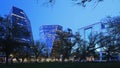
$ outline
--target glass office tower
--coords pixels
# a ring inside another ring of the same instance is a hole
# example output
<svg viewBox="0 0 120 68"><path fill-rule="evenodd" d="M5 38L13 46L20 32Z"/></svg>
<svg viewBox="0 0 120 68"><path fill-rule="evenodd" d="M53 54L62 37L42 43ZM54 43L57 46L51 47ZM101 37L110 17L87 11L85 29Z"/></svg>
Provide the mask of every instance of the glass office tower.
<svg viewBox="0 0 120 68"><path fill-rule="evenodd" d="M33 39L31 26L30 22L28 18L23 10L13 6L11 11L10 14L9 19L10 17L10 21L9 25L12 29L12 33L13 39L19 41L19 42L23 42L31 44L33 44Z"/></svg>
<svg viewBox="0 0 120 68"><path fill-rule="evenodd" d="M40 41L45 43L46 45L47 51L48 49L48 54L52 53L51 52L52 47L54 40L58 38L57 34L56 36L56 31L58 30L62 30L62 26L58 25L43 25L42 27L41 25L39 32L40 30Z"/></svg>

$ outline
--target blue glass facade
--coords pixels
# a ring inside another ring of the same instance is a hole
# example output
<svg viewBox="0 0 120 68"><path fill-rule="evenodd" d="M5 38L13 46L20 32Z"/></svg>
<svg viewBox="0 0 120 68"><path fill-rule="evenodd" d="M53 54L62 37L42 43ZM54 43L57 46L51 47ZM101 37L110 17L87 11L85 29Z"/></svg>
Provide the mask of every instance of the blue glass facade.
<svg viewBox="0 0 120 68"><path fill-rule="evenodd" d="M30 44L34 43L33 42L33 38L32 33L31 26L30 22L25 13L23 10L15 7L12 7L11 14L10 12L10 17L11 25L10 23L12 30L12 35L15 41L16 40L22 42L28 42Z"/></svg>
<svg viewBox="0 0 120 68"><path fill-rule="evenodd" d="M62 26L58 25L44 25L40 27L40 41L44 42L45 43L49 53L50 55L52 47L54 40L58 38L57 34L56 36L56 31L58 30L62 30Z"/></svg>

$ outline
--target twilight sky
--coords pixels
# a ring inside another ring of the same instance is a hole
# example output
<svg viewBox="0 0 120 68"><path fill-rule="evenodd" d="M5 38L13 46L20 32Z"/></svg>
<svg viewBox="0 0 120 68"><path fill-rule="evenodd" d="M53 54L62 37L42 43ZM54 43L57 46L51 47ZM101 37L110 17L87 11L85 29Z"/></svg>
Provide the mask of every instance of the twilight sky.
<svg viewBox="0 0 120 68"><path fill-rule="evenodd" d="M115 16L120 15L120 0L104 0L104 2L99 3L95 8L96 3L91 3L87 4L87 6L85 8L80 6L75 5L72 1L68 0L56 0L56 1L55 5L51 7L47 7L46 4L44 6L43 2L40 2L43 0L39 0L39 2L36 1L38 0L1 0L0 9L0 15L3 16L6 14L9 14L10 10L11 10L12 6L15 6L24 10L24 11L28 17L31 23L32 30L34 39L35 40L39 39L39 27L42 25L59 25L63 26L64 29L69 28L73 29L73 32L75 32L79 29L78 28L92 24L100 21L106 17L107 16ZM44 0L42 1L47 1L48 0Z"/></svg>

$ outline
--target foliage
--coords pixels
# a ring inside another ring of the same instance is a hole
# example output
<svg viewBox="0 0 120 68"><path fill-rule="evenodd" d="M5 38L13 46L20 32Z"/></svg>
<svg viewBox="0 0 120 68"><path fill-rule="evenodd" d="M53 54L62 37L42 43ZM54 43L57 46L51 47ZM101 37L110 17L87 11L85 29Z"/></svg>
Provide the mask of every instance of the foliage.
<svg viewBox="0 0 120 68"><path fill-rule="evenodd" d="M107 44L106 45L106 49L108 60L108 62L111 58L114 59L113 55L114 57L114 54L116 54L120 53L120 40L119 42L120 38L119 40L120 34L119 30L120 32L120 16L115 16L117 17L109 18L107 21L108 25L107 30L108 35L106 37L109 39L106 39Z"/></svg>
<svg viewBox="0 0 120 68"><path fill-rule="evenodd" d="M36 43L34 45L30 47L32 50L35 56L36 60L37 63L38 56L39 57L43 55L43 50L44 50L46 45L43 43L42 43L38 40L34 42Z"/></svg>
<svg viewBox="0 0 120 68"><path fill-rule="evenodd" d="M10 54L14 54L16 56L20 58L23 57L21 58L25 58L27 51L24 51L24 49L26 49L30 47L29 45L31 45L27 42L29 41L21 40L20 37L22 36L19 36L18 32L17 35L18 33L17 37L19 38L17 38L13 35L16 35L13 33L16 33L18 29L20 29L21 28L15 28L16 29L12 28L15 26L11 26L11 23L8 16L4 17L6 18L0 17L0 25L5 26L3 27L0 26L0 28L4 28L1 30L0 31L2 31L4 34L0 36L0 38L2 42L1 41L0 44L2 43L2 45L0 45L0 47L2 47L3 54L4 52L6 56L6 63L8 63L8 60L10 56ZM30 36L30 34L27 30L24 34L28 34L26 35ZM22 30L23 32L22 27L21 30L18 31L21 31L22 33ZM22 50L23 48L23 52ZM5 24L2 24L3 23Z"/></svg>
<svg viewBox="0 0 120 68"><path fill-rule="evenodd" d="M68 59L69 59L69 57L71 53L72 46L73 46L71 42L72 30L68 28L67 31L58 30L56 33L58 35L60 43L61 43L60 46L62 47L61 50L61 54L63 55L62 60L63 62L65 58Z"/></svg>
<svg viewBox="0 0 120 68"><path fill-rule="evenodd" d="M73 46L77 45L77 47L75 50L74 48L73 55L75 55L76 58L80 60L86 60L86 57L94 56L92 57L96 58L97 56L97 59L99 55L97 49L98 49L102 48L106 55L106 60L110 61L111 58L114 62L115 56L115 54L117 58L117 56L120 52L120 42L119 40L120 34L119 30L120 32L120 17L119 16L115 17L111 18L112 17L107 18L107 20L103 23L107 23L104 25L108 26L106 28L106 32L94 33L95 34L91 33L88 37L88 41L81 39L81 35L80 37L79 33L74 34L68 30L68 32L66 31L57 31L57 35L59 36L59 42L58 40L54 41L57 43L53 45L59 45L55 47L57 48L58 46L59 48L59 49L53 50L58 51L56 52L60 54L55 54L58 55L63 54L63 57L66 58L70 57L72 49L73 49ZM75 39L71 41L72 38L73 38ZM62 50L59 50L60 48Z"/></svg>
<svg viewBox="0 0 120 68"><path fill-rule="evenodd" d="M77 31L76 34L73 35L74 40L73 40L73 46L76 46L77 45L77 48L76 49L75 48L73 54L74 55L74 60L84 60L85 59L86 53L87 51L86 50L87 49L85 45L87 44L85 42L83 39L81 39L81 35ZM73 48L74 48L74 47Z"/></svg>
<svg viewBox="0 0 120 68"><path fill-rule="evenodd" d="M91 2L97 3L97 5L100 1L101 2L105 0L70 0L77 5L79 5L83 7L86 7L86 3L87 4ZM45 1L44 5L45 4L48 6L53 6L57 0L45 0ZM36 1L38 2L39 0Z"/></svg>
<svg viewBox="0 0 120 68"><path fill-rule="evenodd" d="M59 40L55 40L53 43L52 52L51 53L51 57L57 59L55 58L59 59L61 54L63 53L61 53L62 51L61 41Z"/></svg>

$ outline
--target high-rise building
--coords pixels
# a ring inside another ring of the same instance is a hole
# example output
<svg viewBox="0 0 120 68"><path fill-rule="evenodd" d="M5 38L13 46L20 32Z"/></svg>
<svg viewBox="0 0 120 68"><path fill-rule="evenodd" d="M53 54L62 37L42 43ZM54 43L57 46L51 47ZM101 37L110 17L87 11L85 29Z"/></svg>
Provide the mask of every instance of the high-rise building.
<svg viewBox="0 0 120 68"><path fill-rule="evenodd" d="M104 33L104 35L108 34L106 32L106 27L107 27L106 23L102 22L98 22L93 24L92 24L78 29L79 33L81 34L81 38L87 41L88 42L89 42L88 38L89 40L89 35L91 35L91 36L97 33L101 33L100 32ZM96 50L99 52L100 56L100 58L99 58L101 62L103 60L104 50L103 48L100 48Z"/></svg>
<svg viewBox="0 0 120 68"><path fill-rule="evenodd" d="M8 23L9 27L12 28L12 33L13 39L18 41L21 42L26 42L30 44L34 43L33 42L33 39L31 26L30 22L28 18L23 10L13 6L11 12L10 13L9 20L10 18L10 23Z"/></svg>
<svg viewBox="0 0 120 68"><path fill-rule="evenodd" d="M54 40L58 38L57 34L56 36L56 31L58 30L62 30L62 26L58 25L45 25L41 26L39 30L40 30L40 41L45 43L46 45L47 51L48 49L48 54L52 53L51 52L52 47Z"/></svg>
<svg viewBox="0 0 120 68"><path fill-rule="evenodd" d="M33 38L32 33L31 26L30 22L25 13L23 10L15 7L12 7L10 14L7 16L6 16L5 20L3 17L3 20L1 16L0 21L0 63L5 61L5 57L6 55L3 47L5 47L3 46L7 44L5 44L7 40L9 43L11 41L16 41L20 43L25 43L29 45L32 45L33 43ZM30 51L30 49L25 47L24 46L24 51L27 50L25 51ZM8 41L9 39L10 41Z"/></svg>
<svg viewBox="0 0 120 68"><path fill-rule="evenodd" d="M106 23L101 22L97 22L97 23L92 24L78 29L78 30L81 35L82 39L83 39L87 41L88 41L88 36L93 34L94 35L96 33L103 32L105 34L106 31L105 26L106 28Z"/></svg>

